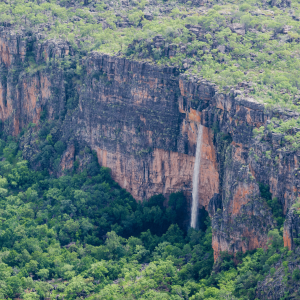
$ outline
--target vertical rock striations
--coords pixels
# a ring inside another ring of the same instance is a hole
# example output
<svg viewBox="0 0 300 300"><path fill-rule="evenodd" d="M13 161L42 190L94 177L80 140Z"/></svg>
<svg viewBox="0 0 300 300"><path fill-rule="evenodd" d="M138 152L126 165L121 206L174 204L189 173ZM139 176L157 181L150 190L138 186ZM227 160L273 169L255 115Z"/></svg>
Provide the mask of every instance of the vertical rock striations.
<svg viewBox="0 0 300 300"><path fill-rule="evenodd" d="M298 214L296 213L296 209L292 208L291 208L287 214L284 226L284 232L283 236L284 242L284 246L289 248L289 250L295 249L300 243L300 218Z"/></svg>
<svg viewBox="0 0 300 300"><path fill-rule="evenodd" d="M65 143L67 148L60 161L61 170L56 174L63 174L62 170L72 168L76 158L80 157L81 150L88 146L95 150L100 164L110 168L114 179L139 201L159 193L166 195L181 190L191 199L193 173L197 140L197 128L201 122L203 126L199 188L199 204L207 209L212 217L213 243L216 259L221 251L238 252L266 246L267 231L275 225L271 211L259 190L259 183L269 185L272 194L278 198L286 213L298 195L299 183L294 171L298 166L298 153L281 151L281 135L268 134L261 140L253 137L253 129L265 124L274 115L285 118L294 116L278 112L266 112L264 106L250 99L242 99L237 91L232 90L226 94L219 94L213 84L180 75L176 67L160 67L142 62L130 61L122 57L112 57L94 52L89 54L85 60L78 60L76 54L66 42L54 40L42 41L40 36L11 35L9 31L2 28L0 34L0 116L3 130L16 135L28 124L35 123L39 129L41 117L55 124L51 132L52 137ZM35 154L34 131L30 130L32 135L24 137L23 155L31 162Z"/></svg>

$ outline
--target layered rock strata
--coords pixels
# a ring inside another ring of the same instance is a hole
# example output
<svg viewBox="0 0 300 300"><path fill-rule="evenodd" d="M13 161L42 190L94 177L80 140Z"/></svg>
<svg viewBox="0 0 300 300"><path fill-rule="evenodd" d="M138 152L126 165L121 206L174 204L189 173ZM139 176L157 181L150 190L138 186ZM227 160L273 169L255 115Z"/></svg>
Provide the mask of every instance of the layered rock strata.
<svg viewBox="0 0 300 300"><path fill-rule="evenodd" d="M199 193L199 203L208 210L212 218L213 244L216 259L221 251L238 252L266 246L268 230L275 225L271 211L260 194L259 183L269 184L273 195L279 199L286 213L298 195L298 181L293 170L298 167L298 154L281 151L282 136L270 134L258 139L253 137L253 128L263 126L274 115L284 118L293 117L292 113L288 114L272 112L266 113L264 106L250 99L242 99L239 92L232 90L226 94L219 94L215 86L208 82L189 79L181 75L175 67L158 67L148 63L131 61L124 58L92 53L84 60L77 60L74 72L69 71L67 63L76 61L76 54L65 41L40 41L38 37L12 36L9 31L2 30L0 37L1 79L0 102L0 115L4 131L17 134L30 123L40 124L41 117L56 124L51 134L69 146L61 158L61 169L71 168L80 150L87 145L96 151L99 163L111 169L113 178L139 201L159 193L166 195L181 190L190 198L192 187L192 179L196 145L197 129L200 123L205 126L202 142ZM34 143L30 142L30 147L25 145L22 152L29 161L33 154Z"/></svg>

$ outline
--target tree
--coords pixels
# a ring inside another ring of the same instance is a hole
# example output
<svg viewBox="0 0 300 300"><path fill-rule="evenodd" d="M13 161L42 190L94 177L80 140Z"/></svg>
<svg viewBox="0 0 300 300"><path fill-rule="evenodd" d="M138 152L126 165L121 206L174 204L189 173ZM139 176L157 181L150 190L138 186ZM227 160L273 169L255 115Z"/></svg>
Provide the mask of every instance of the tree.
<svg viewBox="0 0 300 300"><path fill-rule="evenodd" d="M294 269L294 270L292 274L292 279L295 281L299 281L300 279L300 272L299 268L298 268Z"/></svg>
<svg viewBox="0 0 300 300"><path fill-rule="evenodd" d="M110 257L113 258L119 258L125 255L125 249L122 244L122 242L121 244L122 238L117 235L114 231L112 231L107 233L107 238L105 242L105 244L110 253Z"/></svg>
<svg viewBox="0 0 300 300"><path fill-rule="evenodd" d="M5 280L10 277L12 272L12 268L10 267L6 264L2 262L0 262L0 276L1 280Z"/></svg>
<svg viewBox="0 0 300 300"><path fill-rule="evenodd" d="M40 269L37 273L38 276L43 280L44 280L48 279L49 275L49 270L47 269Z"/></svg>
<svg viewBox="0 0 300 300"><path fill-rule="evenodd" d="M22 282L20 278L16 276L12 276L8 278L7 277L7 281L6 279L7 284L11 289L9 295L9 297L13 298L14 297L18 294L22 293L23 289L22 288Z"/></svg>
<svg viewBox="0 0 300 300"><path fill-rule="evenodd" d="M59 155L62 155L66 148L65 144L61 141L59 141L55 143L54 148Z"/></svg>
<svg viewBox="0 0 300 300"><path fill-rule="evenodd" d="M103 262L98 262L96 263L91 265L90 271L89 271L93 277L97 280L100 280L102 282L105 278L106 274L109 272L106 267L105 267Z"/></svg>
<svg viewBox="0 0 300 300"><path fill-rule="evenodd" d="M28 263L26 263L25 268L26 268L28 272L36 272L38 269L38 262L35 260L30 260L30 262Z"/></svg>
<svg viewBox="0 0 300 300"><path fill-rule="evenodd" d="M281 235L279 233L278 229L272 229L274 230L270 230L268 234L268 241L269 245L271 245L276 249L278 249L282 247L283 245L283 241Z"/></svg>
<svg viewBox="0 0 300 300"><path fill-rule="evenodd" d="M88 295L90 290L90 285L86 283L83 277L81 276L77 276L73 278L72 278L70 282L70 283L65 290L67 299L76 299L78 295L82 294L84 295Z"/></svg>
<svg viewBox="0 0 300 300"><path fill-rule="evenodd" d="M35 292L32 292L28 293L24 293L23 298L25 300L38 300L40 299L39 295Z"/></svg>
<svg viewBox="0 0 300 300"><path fill-rule="evenodd" d="M28 188L25 193L27 200L27 201L31 202L36 200L38 197L38 193L33 189L32 188Z"/></svg>

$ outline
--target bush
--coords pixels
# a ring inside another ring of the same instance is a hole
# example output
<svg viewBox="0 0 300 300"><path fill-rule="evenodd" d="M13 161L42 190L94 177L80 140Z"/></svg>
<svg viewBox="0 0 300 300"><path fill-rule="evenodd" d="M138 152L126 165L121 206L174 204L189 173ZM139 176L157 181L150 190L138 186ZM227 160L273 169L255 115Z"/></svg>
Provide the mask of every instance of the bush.
<svg viewBox="0 0 300 300"><path fill-rule="evenodd" d="M299 268L297 268L293 271L292 275L292 279L295 281L299 281L300 279L300 272Z"/></svg>
<svg viewBox="0 0 300 300"><path fill-rule="evenodd" d="M54 148L59 155L62 155L66 148L65 144L61 141L59 141L55 143Z"/></svg>

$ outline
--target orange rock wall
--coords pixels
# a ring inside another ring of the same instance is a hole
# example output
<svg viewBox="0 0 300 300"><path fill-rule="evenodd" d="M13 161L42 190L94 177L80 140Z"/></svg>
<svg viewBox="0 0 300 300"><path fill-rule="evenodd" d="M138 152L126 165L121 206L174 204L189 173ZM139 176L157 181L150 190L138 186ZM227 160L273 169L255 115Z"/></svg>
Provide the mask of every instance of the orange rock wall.
<svg viewBox="0 0 300 300"><path fill-rule="evenodd" d="M94 149L97 153L99 164L108 167L112 170L112 176L120 185L133 195L134 199L141 200L146 199L152 196L160 193L166 195L182 190L191 196L193 171L194 167L195 157L193 156L165 150L161 149L154 149L152 153L145 159L141 160L133 156L124 155L119 152L112 153L100 148L95 145ZM204 128L201 156L199 195L199 204L206 208L214 193L218 193L219 184L216 159L212 141L212 133L208 128Z"/></svg>
<svg viewBox="0 0 300 300"><path fill-rule="evenodd" d="M292 207L289 211L286 217L284 224L283 236L284 246L289 248L287 249L292 250L294 250L297 246L298 248L298 239L300 235L300 215L298 214L299 210L296 208Z"/></svg>
<svg viewBox="0 0 300 300"><path fill-rule="evenodd" d="M68 145L67 151L62 155L61 169L71 168L79 148L87 145L96 151L99 163L110 168L114 179L138 200L142 200L158 193L169 194L183 189L189 200L191 196L193 172L198 128L200 123L204 126L199 181L199 204L208 209L213 196L218 193L222 201L222 209L212 213L213 243L216 259L221 251L229 251L233 253L266 246L267 232L273 226L271 214L260 198L258 182L269 183L273 195L281 199L285 213L298 195L298 182L294 179L293 171L298 165L297 155L284 156L278 155L278 166L264 157L267 143L277 146L273 140L266 143L253 142L253 128L266 123L270 116L265 114L264 108L253 100L239 99L233 91L227 94L218 94L213 84L204 81L188 80L172 67L161 68L145 63L131 61L118 57L111 57L92 52L84 62L86 73L81 77L72 78L79 100L78 108L66 111L65 106L67 102L64 73L60 68L45 66L49 58L73 55L73 50L66 42L49 40L44 42L37 41L34 45L35 62L44 64L44 68L30 74L20 72L17 85L10 77L6 82L0 81L0 118L15 136L25 126L31 122L39 124L41 113L46 108L48 119L59 123L60 138ZM0 62L7 73L15 64L26 59L26 42L6 32L0 34ZM232 141L224 152L219 138L221 134L229 135ZM255 159L251 152L255 153L259 159Z"/></svg>
<svg viewBox="0 0 300 300"><path fill-rule="evenodd" d="M16 136L20 132L21 128L25 126L29 123L34 123L38 125L39 121L43 103L44 104L51 98L51 85L47 75L41 74L34 74L28 78L24 77L19 81L17 90L11 83L7 83L5 87L0 81L0 119L3 121L12 119L13 125L13 132Z"/></svg>
<svg viewBox="0 0 300 300"><path fill-rule="evenodd" d="M289 250L292 250L292 239L288 231L286 230L285 229L283 235L284 247L288 247Z"/></svg>
<svg viewBox="0 0 300 300"><path fill-rule="evenodd" d="M210 200L215 193L219 193L219 176L215 150L213 143L213 133L211 129L204 127L203 130L203 136L201 154L200 174L199 179L200 180L199 185L199 200L201 205L207 208Z"/></svg>
<svg viewBox="0 0 300 300"><path fill-rule="evenodd" d="M221 251L227 251L231 253L242 251L252 250L260 247L265 249L267 245L267 228L271 228L272 224L270 217L267 213L269 210L264 200L260 202L257 198L259 191L258 185L253 176L247 161L242 154L245 150L239 145L233 142L228 150L228 165L225 171L224 177L223 194L223 211L213 217L213 222L217 223L221 214L222 216L221 226L214 226L215 233L213 236L212 248L213 246L215 259L217 259ZM261 232L261 228L266 218L265 232ZM225 233L221 228L232 228L230 232Z"/></svg>
<svg viewBox="0 0 300 300"><path fill-rule="evenodd" d="M64 81L60 69L50 70L45 67L46 57L41 53L46 53L48 58L50 52L60 58L69 54L69 46L63 42L58 45L50 41L43 42L43 46L39 42L34 45L32 50L28 48L27 36L22 35L18 36L13 32L7 29L0 32L0 63L1 67L0 92L0 119L6 122L6 130L10 133L17 135L23 127L31 123L38 124L43 107L47 107L49 112L48 117L52 119L55 112L63 108L63 99L56 99L64 97ZM23 70L19 67L26 60L26 51L33 51L37 65L41 64L44 68L38 68L33 72L33 66L30 62L27 68ZM52 88L54 88L58 91L58 96L54 96ZM30 42L33 37L29 37Z"/></svg>
<svg viewBox="0 0 300 300"><path fill-rule="evenodd" d="M226 95L213 92L213 85L206 83L192 82L183 77L179 83L182 96L179 100L179 108L181 112L187 111L188 103L194 103L199 98L198 106L202 110L201 117L201 122L205 127L215 128L219 135L219 139L215 137L214 149L217 154L220 188L222 209L217 209L209 205L209 209L212 219L212 230L213 234L212 243L215 259L219 257L220 251L227 251L233 253L250 250L260 247L267 248L267 232L274 227L272 214L264 199L260 198L258 182L265 182L268 172L263 172L261 167L250 153L250 149L256 145L252 142L253 134L253 128L265 124L269 116L264 114L264 107L253 100L236 99L234 91ZM226 135L231 142L223 149L222 135ZM191 114L195 119L195 114L191 110Z"/></svg>

